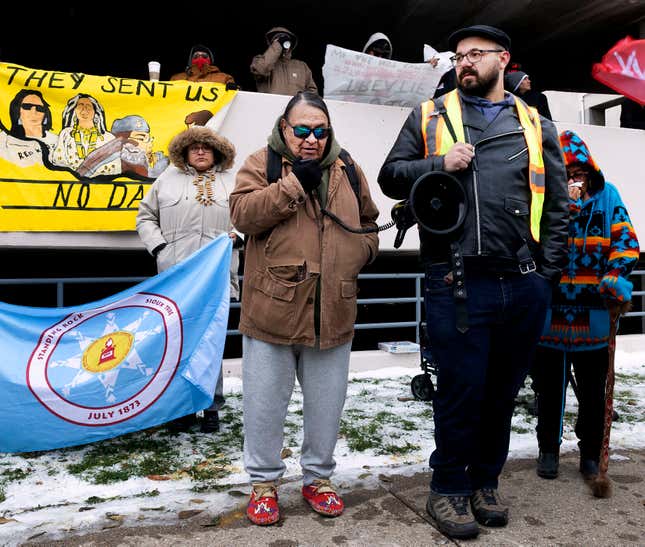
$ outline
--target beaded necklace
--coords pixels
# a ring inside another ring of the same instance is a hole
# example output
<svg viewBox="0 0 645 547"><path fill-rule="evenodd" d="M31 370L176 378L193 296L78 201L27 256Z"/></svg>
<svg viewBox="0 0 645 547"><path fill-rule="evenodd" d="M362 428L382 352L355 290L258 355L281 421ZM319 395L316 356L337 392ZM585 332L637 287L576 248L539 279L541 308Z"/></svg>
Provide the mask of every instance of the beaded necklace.
<svg viewBox="0 0 645 547"><path fill-rule="evenodd" d="M215 200L213 197L213 189L212 184L215 180L215 171L210 170L197 176L193 181L197 191L195 198L198 202L204 206L210 206L214 204Z"/></svg>

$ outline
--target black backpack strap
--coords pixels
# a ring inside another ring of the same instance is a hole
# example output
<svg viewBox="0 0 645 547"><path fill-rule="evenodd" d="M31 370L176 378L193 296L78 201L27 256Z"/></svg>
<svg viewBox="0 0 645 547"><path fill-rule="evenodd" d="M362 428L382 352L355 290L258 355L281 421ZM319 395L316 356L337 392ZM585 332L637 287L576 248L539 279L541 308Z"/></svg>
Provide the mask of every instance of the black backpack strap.
<svg viewBox="0 0 645 547"><path fill-rule="evenodd" d="M350 155L345 149L341 149L339 156L345 165L345 171L348 177L351 187L355 194L358 201L359 209L361 204L361 198L360 183L353 160Z"/></svg>
<svg viewBox="0 0 645 547"><path fill-rule="evenodd" d="M267 180L269 184L275 183L281 176L282 170L282 159L281 155L274 150L269 146L267 146Z"/></svg>
<svg viewBox="0 0 645 547"><path fill-rule="evenodd" d="M339 156L345 166L345 171L349 179L350 185L356 196L359 204L359 210L361 200L360 183L353 160L350 155L345 149L341 149ZM282 169L282 156L267 145L267 180L269 184L275 183L281 177Z"/></svg>

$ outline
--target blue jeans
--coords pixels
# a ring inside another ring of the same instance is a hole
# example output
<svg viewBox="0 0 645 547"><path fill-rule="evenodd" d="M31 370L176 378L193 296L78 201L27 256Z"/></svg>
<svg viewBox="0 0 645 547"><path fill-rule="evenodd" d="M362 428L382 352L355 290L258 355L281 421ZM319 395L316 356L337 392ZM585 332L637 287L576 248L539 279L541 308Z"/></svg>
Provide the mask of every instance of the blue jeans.
<svg viewBox="0 0 645 547"><path fill-rule="evenodd" d="M455 325L455 303L451 278L445 278L449 271L447 263L428 266L425 281L425 300L429 345L437 364L437 388L433 401L436 448L429 459L432 472L431 489L439 494L470 495L474 490L486 487L497 488L499 475L507 458L514 401L531 365L538 340L543 328L547 308L550 304L552 287L548 281L534 272L524 275L519 273L499 274L467 270L465 282L467 293L468 331L460 334Z"/></svg>

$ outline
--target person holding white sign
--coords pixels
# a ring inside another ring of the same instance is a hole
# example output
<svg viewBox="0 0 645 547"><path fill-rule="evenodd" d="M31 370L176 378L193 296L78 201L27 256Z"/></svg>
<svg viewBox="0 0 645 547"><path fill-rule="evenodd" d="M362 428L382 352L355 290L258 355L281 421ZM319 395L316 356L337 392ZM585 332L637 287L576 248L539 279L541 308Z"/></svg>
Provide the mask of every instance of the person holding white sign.
<svg viewBox="0 0 645 547"><path fill-rule="evenodd" d="M379 31L370 36L363 49L363 53L374 56L390 59L392 58L392 46L391 42L387 36Z"/></svg>

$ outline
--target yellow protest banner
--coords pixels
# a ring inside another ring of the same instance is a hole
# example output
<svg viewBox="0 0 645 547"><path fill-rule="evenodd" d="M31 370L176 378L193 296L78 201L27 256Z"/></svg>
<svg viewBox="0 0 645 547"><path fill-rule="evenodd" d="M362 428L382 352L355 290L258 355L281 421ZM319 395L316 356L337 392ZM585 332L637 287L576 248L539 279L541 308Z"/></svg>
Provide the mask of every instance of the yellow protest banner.
<svg viewBox="0 0 645 547"><path fill-rule="evenodd" d="M167 149L170 140L185 127L184 119L191 113L206 110L214 114L234 98L236 90L226 90L224 84L181 81L163 82L34 69L10 63L0 63L0 231L115 231L134 230L137 205L154 180L169 164Z"/></svg>

